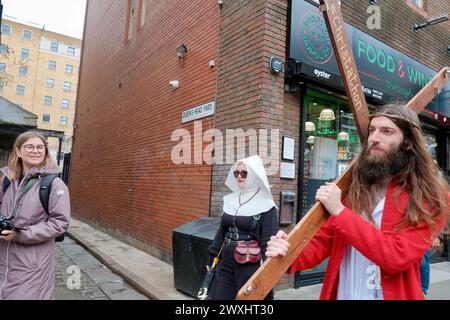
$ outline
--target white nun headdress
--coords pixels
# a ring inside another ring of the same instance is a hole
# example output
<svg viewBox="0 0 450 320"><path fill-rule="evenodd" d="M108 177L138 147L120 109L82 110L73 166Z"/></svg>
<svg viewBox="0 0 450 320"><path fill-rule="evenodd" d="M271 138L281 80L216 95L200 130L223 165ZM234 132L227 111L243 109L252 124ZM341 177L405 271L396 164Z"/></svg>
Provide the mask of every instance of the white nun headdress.
<svg viewBox="0 0 450 320"><path fill-rule="evenodd" d="M265 169L262 160L257 154L240 160L231 167L225 183L226 186L234 192L223 197L223 212L224 212L230 215L247 216L252 216L269 211L272 207L276 206L273 200ZM240 163L244 164L248 172L244 188L240 190L233 173Z"/></svg>

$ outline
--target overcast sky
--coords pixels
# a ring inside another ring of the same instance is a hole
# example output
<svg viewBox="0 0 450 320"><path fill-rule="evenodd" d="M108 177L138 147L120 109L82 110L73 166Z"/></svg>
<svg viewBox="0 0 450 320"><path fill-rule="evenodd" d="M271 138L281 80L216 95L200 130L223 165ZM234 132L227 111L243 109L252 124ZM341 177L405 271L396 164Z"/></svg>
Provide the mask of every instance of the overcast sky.
<svg viewBox="0 0 450 320"><path fill-rule="evenodd" d="M6 15L16 18L21 22L29 23L30 22L39 24L40 26L45 25L45 29L51 31L82 39L84 20L84 16L86 0L2 0L3 8L3 18Z"/></svg>

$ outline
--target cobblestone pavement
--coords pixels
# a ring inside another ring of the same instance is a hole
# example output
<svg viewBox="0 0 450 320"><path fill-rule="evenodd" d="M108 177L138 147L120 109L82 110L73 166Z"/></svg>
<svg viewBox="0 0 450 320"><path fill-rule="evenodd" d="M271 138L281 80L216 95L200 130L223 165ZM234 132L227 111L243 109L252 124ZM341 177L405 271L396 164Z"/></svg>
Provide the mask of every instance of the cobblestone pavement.
<svg viewBox="0 0 450 320"><path fill-rule="evenodd" d="M57 243L56 262L55 300L148 300L148 298L137 291L123 280L124 279L114 273L93 256L84 248L68 237L63 242Z"/></svg>

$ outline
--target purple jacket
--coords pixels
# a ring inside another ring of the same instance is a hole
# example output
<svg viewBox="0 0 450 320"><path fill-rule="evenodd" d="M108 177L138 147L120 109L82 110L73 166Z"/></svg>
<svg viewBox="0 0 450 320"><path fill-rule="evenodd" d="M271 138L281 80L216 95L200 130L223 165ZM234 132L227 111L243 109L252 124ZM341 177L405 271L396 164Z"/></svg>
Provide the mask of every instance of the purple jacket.
<svg viewBox="0 0 450 320"><path fill-rule="evenodd" d="M39 199L39 193L40 181L38 180L19 202L15 217L12 221L14 226L24 228L24 230L19 231L11 241L0 240L0 300L7 299L53 299L55 275L55 243L54 238L66 231L69 225L70 213L70 201L68 189L61 179L55 178L52 183L48 209L50 214L46 213ZM57 168L50 169L46 168L39 170L33 167L20 183L13 181L4 194L2 184L0 184L0 212L5 216L12 216L14 205L17 205L18 198L28 181L33 177L38 177L51 173L57 173ZM8 174L8 169L4 168L0 170L3 175Z"/></svg>

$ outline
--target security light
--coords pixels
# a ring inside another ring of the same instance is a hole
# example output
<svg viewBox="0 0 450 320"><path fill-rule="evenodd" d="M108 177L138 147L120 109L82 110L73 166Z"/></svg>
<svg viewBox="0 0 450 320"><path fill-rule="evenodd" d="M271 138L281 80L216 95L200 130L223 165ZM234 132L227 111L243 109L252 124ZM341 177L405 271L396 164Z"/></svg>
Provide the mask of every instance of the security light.
<svg viewBox="0 0 450 320"><path fill-rule="evenodd" d="M185 44L181 44L176 48L177 56L180 58L184 56L188 51L187 46Z"/></svg>

